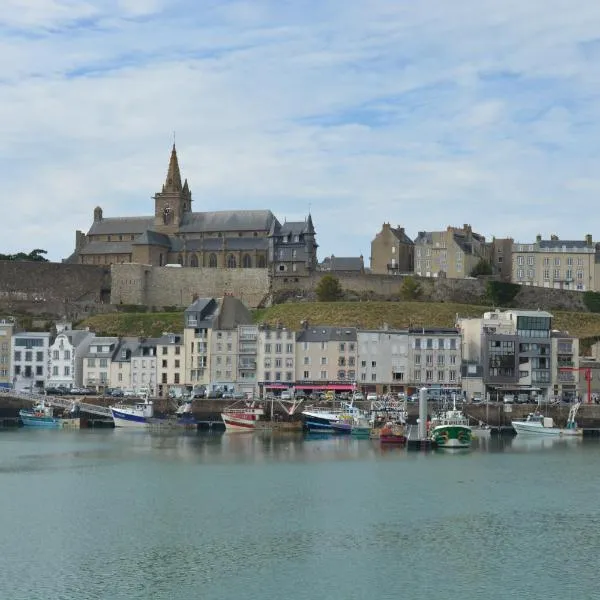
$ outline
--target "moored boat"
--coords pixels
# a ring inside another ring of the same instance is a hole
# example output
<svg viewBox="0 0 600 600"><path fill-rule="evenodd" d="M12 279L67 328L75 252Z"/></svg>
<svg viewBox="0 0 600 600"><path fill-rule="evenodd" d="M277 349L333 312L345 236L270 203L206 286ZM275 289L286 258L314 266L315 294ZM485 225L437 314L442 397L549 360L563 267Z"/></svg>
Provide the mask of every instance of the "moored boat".
<svg viewBox="0 0 600 600"><path fill-rule="evenodd" d="M582 435L582 431L577 425L575 418L581 403L575 403L570 409L565 428L555 427L552 417L545 417L538 412L530 413L525 420L512 421L511 424L517 434L529 434L543 436L562 436L569 437Z"/></svg>
<svg viewBox="0 0 600 600"><path fill-rule="evenodd" d="M461 411L456 409L456 400L454 397L453 402L453 409L445 412L432 420L430 428L430 438L435 443L438 448L470 448L472 441L472 430L469 424L468 419Z"/></svg>
<svg viewBox="0 0 600 600"><path fill-rule="evenodd" d="M109 407L114 421L115 427L147 427L153 418L154 414L152 402L147 397L143 403L137 403L133 406L127 405L117 405Z"/></svg>
<svg viewBox="0 0 600 600"><path fill-rule="evenodd" d="M328 409L315 408L306 409L301 413L305 429L314 432L333 432L332 424L338 422L341 416L341 412Z"/></svg>
<svg viewBox="0 0 600 600"><path fill-rule="evenodd" d="M48 406L43 402L37 404L31 409L23 409L19 411L19 416L23 425L27 427L50 428L61 428L61 419L54 417L52 407Z"/></svg>
<svg viewBox="0 0 600 600"><path fill-rule="evenodd" d="M361 439L366 439L370 438L371 432L372 427L368 420L363 418L359 418L354 420L352 424L351 431L351 435L356 438Z"/></svg>
<svg viewBox="0 0 600 600"><path fill-rule="evenodd" d="M390 445L405 445L407 442L407 436L405 435L404 426L392 423L388 423L379 430L379 440L381 444Z"/></svg>
<svg viewBox="0 0 600 600"><path fill-rule="evenodd" d="M262 406L256 406L252 403L243 405L235 404L225 409L221 415L224 424L227 432L251 432L256 430L260 420L264 413Z"/></svg>

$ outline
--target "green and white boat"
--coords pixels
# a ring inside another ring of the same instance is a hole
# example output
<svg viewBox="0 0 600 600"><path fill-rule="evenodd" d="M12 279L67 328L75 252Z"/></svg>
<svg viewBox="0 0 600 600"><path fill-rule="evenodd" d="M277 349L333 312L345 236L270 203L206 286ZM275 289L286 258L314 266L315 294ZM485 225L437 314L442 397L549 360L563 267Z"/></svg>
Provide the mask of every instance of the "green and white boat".
<svg viewBox="0 0 600 600"><path fill-rule="evenodd" d="M468 419L461 411L456 409L456 399L454 396L453 403L453 409L446 411L439 416L432 419L430 429L430 438L436 444L438 448L470 448L472 441L472 431Z"/></svg>

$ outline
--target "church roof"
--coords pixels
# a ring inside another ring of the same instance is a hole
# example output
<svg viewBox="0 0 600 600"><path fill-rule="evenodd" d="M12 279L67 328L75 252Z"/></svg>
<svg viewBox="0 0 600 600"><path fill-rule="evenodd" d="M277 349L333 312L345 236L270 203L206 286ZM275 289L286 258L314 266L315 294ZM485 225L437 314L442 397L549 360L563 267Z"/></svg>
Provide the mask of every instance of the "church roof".
<svg viewBox="0 0 600 600"><path fill-rule="evenodd" d="M209 212L187 213L183 216L183 220L179 230L183 233L212 232L227 231L269 231L272 223L276 218L270 210L239 210L235 211L219 211Z"/></svg>
<svg viewBox="0 0 600 600"><path fill-rule="evenodd" d="M224 246L226 250L237 251L268 250L268 239L264 237L229 237L225 238L216 238L186 239L185 246L186 251L206 251L213 252L222 251ZM184 247L183 239L171 237L171 250L175 252L183 251Z"/></svg>
<svg viewBox="0 0 600 600"><path fill-rule="evenodd" d="M171 242L168 235L164 234L151 230L147 230L137 238L132 244L135 245L145 245L154 246L171 247Z"/></svg>
<svg viewBox="0 0 600 600"><path fill-rule="evenodd" d="M83 247L79 252L80 255L114 254L128 254L132 252L132 241L124 242L109 242L91 241L83 246Z"/></svg>
<svg viewBox="0 0 600 600"><path fill-rule="evenodd" d="M101 235L124 234L140 234L149 229L154 225L154 217L144 216L128 217L104 218L94 222L90 228L87 235Z"/></svg>

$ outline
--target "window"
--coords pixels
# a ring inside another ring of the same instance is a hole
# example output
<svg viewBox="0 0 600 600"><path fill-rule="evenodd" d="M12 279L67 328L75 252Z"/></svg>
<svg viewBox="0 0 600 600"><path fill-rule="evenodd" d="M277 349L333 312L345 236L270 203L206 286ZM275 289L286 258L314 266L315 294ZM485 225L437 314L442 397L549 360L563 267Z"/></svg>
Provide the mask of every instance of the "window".
<svg viewBox="0 0 600 600"><path fill-rule="evenodd" d="M52 371L52 375L54 376L58 376L58 366L53 366Z"/></svg>
<svg viewBox="0 0 600 600"><path fill-rule="evenodd" d="M577 270L576 275L578 280L579 279L583 279L583 271L581 270Z"/></svg>
<svg viewBox="0 0 600 600"><path fill-rule="evenodd" d="M519 279L523 279L524 277L524 270L522 269L518 269L517 275Z"/></svg>
<svg viewBox="0 0 600 600"><path fill-rule="evenodd" d="M439 354L437 357L437 365L443 367L444 365L444 360L445 358L443 354Z"/></svg>
<svg viewBox="0 0 600 600"><path fill-rule="evenodd" d="M544 267L545 266L549 266L550 264L550 259L549 257L545 257L543 260Z"/></svg>
<svg viewBox="0 0 600 600"><path fill-rule="evenodd" d="M415 365L420 365L421 363L421 356L420 354L416 354L414 357L414 361Z"/></svg>
<svg viewBox="0 0 600 600"><path fill-rule="evenodd" d="M20 362L21 360L21 352L19 351L15 351L14 355L14 359L16 362Z"/></svg>
<svg viewBox="0 0 600 600"><path fill-rule="evenodd" d="M546 268L543 272L543 276L544 280L548 281L550 278L550 271L547 269Z"/></svg>
<svg viewBox="0 0 600 600"><path fill-rule="evenodd" d="M310 379L310 372L308 371L304 371L303 374L303 378L306 379Z"/></svg>
<svg viewBox="0 0 600 600"><path fill-rule="evenodd" d="M175 355L180 355L181 353L181 348L180 346L176 346L174 350Z"/></svg>
<svg viewBox="0 0 600 600"><path fill-rule="evenodd" d="M288 372L290 371L286 372L286 381L291 382L293 380L293 376L292 372Z"/></svg>
<svg viewBox="0 0 600 600"><path fill-rule="evenodd" d="M180 382L180 375L179 373L175 373L174 376L174 382L175 384L179 384Z"/></svg>
<svg viewBox="0 0 600 600"><path fill-rule="evenodd" d="M212 253L209 255L209 259L208 264L209 268L216 268L217 266L217 258L216 254Z"/></svg>
<svg viewBox="0 0 600 600"><path fill-rule="evenodd" d="M264 368L271 368L271 358L268 357L264 359Z"/></svg>
<svg viewBox="0 0 600 600"><path fill-rule="evenodd" d="M348 365L351 366L355 366L355 357L351 356L348 359Z"/></svg>
<svg viewBox="0 0 600 600"><path fill-rule="evenodd" d="M42 352L36 352L36 361L39 362L43 362L44 358L44 353ZM69 359L67 358L69 357L65 356L66 359Z"/></svg>
<svg viewBox="0 0 600 600"><path fill-rule="evenodd" d="M376 361L372 361L371 363L371 367L374 368L376 368L377 364L376 366Z"/></svg>
<svg viewBox="0 0 600 600"><path fill-rule="evenodd" d="M568 257L567 260L567 266L572 266L573 264L573 259L572 257Z"/></svg>
<svg viewBox="0 0 600 600"><path fill-rule="evenodd" d="M413 378L415 382L420 382L421 380L421 370L418 369L414 371L414 378Z"/></svg>
<svg viewBox="0 0 600 600"><path fill-rule="evenodd" d="M452 354L449 358L449 362L451 365L455 365L456 363L456 355Z"/></svg>
<svg viewBox="0 0 600 600"><path fill-rule="evenodd" d="M329 364L327 362L327 357L321 357L321 365L325 365Z"/></svg>
<svg viewBox="0 0 600 600"><path fill-rule="evenodd" d="M162 347L162 355L167 355L168 353L168 349L165 345L165 347Z"/></svg>
<svg viewBox="0 0 600 600"><path fill-rule="evenodd" d="M554 279L560 279L560 269L555 269L554 272Z"/></svg>
<svg viewBox="0 0 600 600"><path fill-rule="evenodd" d="M556 266L560 266L561 262L560 263L560 259L559 257L555 257L554 260L554 265Z"/></svg>
<svg viewBox="0 0 600 600"><path fill-rule="evenodd" d="M246 254L243 257L242 264L243 268L251 268L252 264L252 261L250 255Z"/></svg>
<svg viewBox="0 0 600 600"><path fill-rule="evenodd" d="M174 363L174 367L177 369L181 368L180 367L180 360L175 360Z"/></svg>
<svg viewBox="0 0 600 600"><path fill-rule="evenodd" d="M567 280L571 280L573 278L572 273L573 273L571 269L567 269L566 272L566 278Z"/></svg>
<svg viewBox="0 0 600 600"><path fill-rule="evenodd" d="M277 371L276 373L275 371L275 380L277 381L281 381L281 372Z"/></svg>
<svg viewBox="0 0 600 600"><path fill-rule="evenodd" d="M420 338L416 338L415 341L415 349L420 350L421 348L421 340Z"/></svg>
<svg viewBox="0 0 600 600"><path fill-rule="evenodd" d="M70 368L69 366L65 366L64 369L64 376L70 376Z"/></svg>
<svg viewBox="0 0 600 600"><path fill-rule="evenodd" d="M41 366L36 366L36 375L40 376L43 375L43 367Z"/></svg>
<svg viewBox="0 0 600 600"><path fill-rule="evenodd" d="M361 362L361 367L366 368L366 362L367 361L363 360Z"/></svg>
<svg viewBox="0 0 600 600"><path fill-rule="evenodd" d="M282 359L280 358L276 358L275 361L275 367L277 368L281 368L282 366Z"/></svg>
<svg viewBox="0 0 600 600"><path fill-rule="evenodd" d="M346 365L345 358L346 357L339 357L338 360L338 366L344 366Z"/></svg>
<svg viewBox="0 0 600 600"><path fill-rule="evenodd" d="M167 360L162 360L162 368L167 368Z"/></svg>
<svg viewBox="0 0 600 600"><path fill-rule="evenodd" d="M54 350L52 354L53 356L53 360L58 360L59 358L59 352L58 350Z"/></svg>
<svg viewBox="0 0 600 600"><path fill-rule="evenodd" d="M87 363L88 363L88 367L94 368L96 366L95 363L95 358L88 358Z"/></svg>
<svg viewBox="0 0 600 600"><path fill-rule="evenodd" d="M282 345L281 343L277 343L276 345L275 343L275 353L280 354L282 353Z"/></svg>
<svg viewBox="0 0 600 600"><path fill-rule="evenodd" d="M454 370L450 370L449 372L449 376L450 382L455 382L456 380L456 371Z"/></svg>
<svg viewBox="0 0 600 600"><path fill-rule="evenodd" d="M426 381L429 382L433 381L433 370L426 370Z"/></svg>
<svg viewBox="0 0 600 600"><path fill-rule="evenodd" d="M527 263L528 261L528 266L534 266L535 262L535 260L534 256L528 256Z"/></svg>
<svg viewBox="0 0 600 600"><path fill-rule="evenodd" d="M444 371L442 370L438 370L437 375L437 381L439 382L443 382L445 378Z"/></svg>
<svg viewBox="0 0 600 600"><path fill-rule="evenodd" d="M227 343L227 352L232 352L232 343Z"/></svg>
<svg viewBox="0 0 600 600"><path fill-rule="evenodd" d="M293 353L293 344L286 344L286 353L291 354Z"/></svg>
<svg viewBox="0 0 600 600"><path fill-rule="evenodd" d="M320 372L320 379L323 380L327 380L328 378L327 371L324 370Z"/></svg>
<svg viewBox="0 0 600 600"><path fill-rule="evenodd" d="M518 256L517 259L517 264L520 265L524 265L524 257L522 256Z"/></svg>
<svg viewBox="0 0 600 600"><path fill-rule="evenodd" d="M432 366L433 364L433 355L431 354L427 354L426 357L426 365L428 366Z"/></svg>
<svg viewBox="0 0 600 600"><path fill-rule="evenodd" d="M271 353L272 351L272 345L270 343L266 343L265 346L265 353Z"/></svg>
<svg viewBox="0 0 600 600"><path fill-rule="evenodd" d="M344 351L345 353L345 343L340 343L339 346L339 352L343 353Z"/></svg>
<svg viewBox="0 0 600 600"><path fill-rule="evenodd" d="M293 359L291 358L286 358L285 360L285 364L286 368L293 368Z"/></svg>
<svg viewBox="0 0 600 600"><path fill-rule="evenodd" d="M578 257L577 261L577 265L579 266L583 266L583 259L582 257Z"/></svg>
<svg viewBox="0 0 600 600"><path fill-rule="evenodd" d="M108 362L106 358L101 358L99 362L99 367L101 368L105 368L108 366Z"/></svg>
<svg viewBox="0 0 600 600"><path fill-rule="evenodd" d="M30 351L26 351L25 354L25 361L27 362L31 362L32 360L32 352Z"/></svg>
<svg viewBox="0 0 600 600"><path fill-rule="evenodd" d="M303 360L303 364L306 365L310 365L310 357L306 356L305 356Z"/></svg>
<svg viewBox="0 0 600 600"><path fill-rule="evenodd" d="M264 375L265 381L269 381L271 380L271 376L270 371L265 371Z"/></svg>

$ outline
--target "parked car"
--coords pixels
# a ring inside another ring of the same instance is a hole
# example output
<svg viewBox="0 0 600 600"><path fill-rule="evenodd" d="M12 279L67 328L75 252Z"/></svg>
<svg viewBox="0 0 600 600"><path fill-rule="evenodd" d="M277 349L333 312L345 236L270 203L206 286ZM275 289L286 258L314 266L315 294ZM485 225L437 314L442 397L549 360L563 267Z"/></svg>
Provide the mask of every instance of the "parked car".
<svg viewBox="0 0 600 600"><path fill-rule="evenodd" d="M246 399L246 394L242 392L234 392L233 395L233 399L236 400L241 400Z"/></svg>
<svg viewBox="0 0 600 600"><path fill-rule="evenodd" d="M109 395L112 397L122 397L125 395L124 394L123 390L119 388L111 389Z"/></svg>
<svg viewBox="0 0 600 600"><path fill-rule="evenodd" d="M127 389L123 390L123 396L126 397L136 397L137 395L135 391L131 389Z"/></svg>
<svg viewBox="0 0 600 600"><path fill-rule="evenodd" d="M68 389L62 386L58 386L54 387L53 386L49 387L46 387L45 390L46 395L55 395L53 396L65 395L69 393Z"/></svg>
<svg viewBox="0 0 600 600"><path fill-rule="evenodd" d="M234 392L226 391L222 393L222 399L233 399L234 396L233 393Z"/></svg>
<svg viewBox="0 0 600 600"><path fill-rule="evenodd" d="M289 401L292 400L292 395L290 391L285 390L281 392L281 397L280 395L281 400L285 400Z"/></svg>
<svg viewBox="0 0 600 600"><path fill-rule="evenodd" d="M377 401L378 399L378 395L374 392L369 392L367 395L366 400L369 401Z"/></svg>

